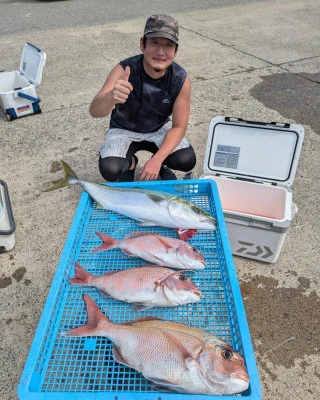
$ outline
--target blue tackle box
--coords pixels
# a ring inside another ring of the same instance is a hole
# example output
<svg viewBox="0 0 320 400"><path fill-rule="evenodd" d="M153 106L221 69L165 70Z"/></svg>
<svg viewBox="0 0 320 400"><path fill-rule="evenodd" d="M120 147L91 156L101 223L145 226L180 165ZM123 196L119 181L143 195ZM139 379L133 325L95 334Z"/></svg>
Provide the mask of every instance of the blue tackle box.
<svg viewBox="0 0 320 400"><path fill-rule="evenodd" d="M109 270L130 268L149 264L140 258L127 256L118 249L95 253L91 251L100 245L101 241L96 232L103 232L119 240L129 233L135 231L155 232L164 236L177 237L173 229L158 227L141 227L133 220L97 206L87 193L83 192L61 256L25 366L18 387L18 396L20 400L157 400L208 400L210 396L200 395L164 393L153 388L152 383L134 370L118 363L112 358L112 342L103 337L63 337L60 333L85 323L87 316L82 296L84 292L92 298L113 323L120 323L149 315L198 327L209 331L232 345L234 349L244 357L250 379L250 387L238 397L258 400L262 398L259 378L247 321L230 247L225 223L216 183L211 180L200 179L185 181L115 183L110 185L130 188L137 187L174 194L194 203L208 212L217 219L218 227L214 232L198 232L189 242L202 252L207 264L204 270L187 273L202 292L202 300L198 303L169 308L156 308L138 312L132 305L104 296L97 289L72 285L68 282L68 277L74 275L74 262L76 261L90 273L99 276ZM231 398L225 394L211 397L218 400Z"/></svg>

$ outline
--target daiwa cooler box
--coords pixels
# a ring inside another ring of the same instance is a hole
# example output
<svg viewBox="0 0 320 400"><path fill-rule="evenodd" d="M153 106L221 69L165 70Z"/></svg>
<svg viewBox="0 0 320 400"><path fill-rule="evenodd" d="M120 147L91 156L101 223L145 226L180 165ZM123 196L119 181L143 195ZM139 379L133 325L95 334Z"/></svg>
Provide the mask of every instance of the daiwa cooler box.
<svg viewBox="0 0 320 400"><path fill-rule="evenodd" d="M0 72L0 106L6 114L9 121L20 117L35 113L41 113L41 109L39 105L40 100L37 96L35 88L37 86L41 83L42 77L42 73L46 60L46 54L37 47L30 43L26 42L24 45L19 71L7 72Z"/></svg>
<svg viewBox="0 0 320 400"><path fill-rule="evenodd" d="M204 172L201 178L212 179L217 183L231 246L232 254L271 263L277 262L288 229L297 209L296 205L292 202L292 193L290 188L294 179L304 136L304 129L301 125L246 121L241 119L218 116L212 119L209 129L204 165Z"/></svg>
<svg viewBox="0 0 320 400"><path fill-rule="evenodd" d="M246 400L262 400L261 387L244 307L231 251L216 183L211 180L197 179L160 182L139 182L113 183L109 185L133 190L137 188L164 192L180 197L197 205L212 215L217 221L217 229L213 231L199 231L189 242L201 252L206 262L206 269L194 271L184 271L200 289L202 294L200 302L174 307L159 307L138 311L130 304L105 296L97 288L73 285L67 279L75 274L75 260L90 273L100 277L108 271L128 269L149 264L139 257L130 257L117 248L102 252L91 252L102 243L96 232L103 232L118 240L133 232L154 232L160 235L177 238L177 234L174 229L159 227L142 227L133 220L124 216L102 208L85 192L83 193L52 283L18 388L18 396L20 400L207 400L227 400L234 397L227 395L208 396L177 393L167 393L154 387L153 383L134 370L115 361L112 355L112 342L105 337L62 337L61 332L82 325L88 320L82 294L88 294L106 315L116 324L150 316L182 323L207 330L232 345L235 350L243 356L250 379L250 387L238 396ZM154 346L151 340L150 347Z"/></svg>
<svg viewBox="0 0 320 400"><path fill-rule="evenodd" d="M15 241L14 233L15 229L15 224L12 211L8 190L6 183L2 180L0 180L0 253L11 250L14 247Z"/></svg>

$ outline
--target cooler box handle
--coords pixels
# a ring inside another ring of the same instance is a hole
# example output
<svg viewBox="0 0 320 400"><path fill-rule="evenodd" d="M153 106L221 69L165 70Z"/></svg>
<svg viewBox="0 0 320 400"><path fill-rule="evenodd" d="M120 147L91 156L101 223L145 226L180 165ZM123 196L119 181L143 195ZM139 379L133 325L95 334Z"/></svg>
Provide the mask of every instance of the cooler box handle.
<svg viewBox="0 0 320 400"><path fill-rule="evenodd" d="M22 98L29 100L29 101L38 103L42 100L39 98L33 97L22 92L18 92L17 95Z"/></svg>
<svg viewBox="0 0 320 400"><path fill-rule="evenodd" d="M275 126L286 128L288 128L290 127L290 123L286 123L270 122L271 123L261 122L257 121L245 120L241 118L227 117L225 117L225 121L228 122L240 122L250 124L266 126L270 125Z"/></svg>

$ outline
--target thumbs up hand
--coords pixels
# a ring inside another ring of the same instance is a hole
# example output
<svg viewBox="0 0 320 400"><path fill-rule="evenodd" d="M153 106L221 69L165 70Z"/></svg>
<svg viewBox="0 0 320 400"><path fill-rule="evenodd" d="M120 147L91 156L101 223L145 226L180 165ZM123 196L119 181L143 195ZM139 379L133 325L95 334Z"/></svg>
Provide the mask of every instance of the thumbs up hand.
<svg viewBox="0 0 320 400"><path fill-rule="evenodd" d="M129 81L130 71L131 73L130 68L129 66L126 66L123 76L123 80L128 82Z"/></svg>
<svg viewBox="0 0 320 400"><path fill-rule="evenodd" d="M120 103L120 104L124 104L128 98L130 94L133 89L133 87L129 81L130 71L130 67L126 66L125 70L123 73L122 77L118 80L117 81L112 91L112 97L115 102L115 104Z"/></svg>

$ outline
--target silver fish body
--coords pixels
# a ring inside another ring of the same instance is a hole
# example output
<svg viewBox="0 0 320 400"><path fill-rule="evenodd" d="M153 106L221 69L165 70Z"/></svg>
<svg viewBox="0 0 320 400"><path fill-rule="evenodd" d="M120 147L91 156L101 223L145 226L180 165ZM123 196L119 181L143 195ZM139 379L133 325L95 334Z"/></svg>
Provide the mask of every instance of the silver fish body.
<svg viewBox="0 0 320 400"><path fill-rule="evenodd" d="M126 254L130 256L137 256L144 259L153 264L173 268L180 269L197 270L205 268L205 261L203 255L194 247L182 240L158 235L154 233L134 232L119 241L114 239L110 236L97 232L103 243L102 245L92 251L95 252L109 250L115 248L119 248Z"/></svg>
<svg viewBox="0 0 320 400"><path fill-rule="evenodd" d="M79 185L83 187L98 204L107 209L126 216L138 221L141 226L159 226L171 228L178 228L204 230L216 230L216 222L213 217L195 205L176 196L160 192L143 189L132 188L128 189L89 183L82 181L78 181Z"/></svg>
<svg viewBox="0 0 320 400"><path fill-rule="evenodd" d="M123 270L109 271L105 274L101 276L97 276L90 274L82 268L80 264L75 262L75 277L70 277L69 282L76 285L95 287L106 295L125 302L132 303L139 309L145 309L153 307L173 307L190 303L199 302L201 293L198 287L194 284L192 280L180 272L169 269L169 268L150 266L134 268Z"/></svg>
<svg viewBox="0 0 320 400"><path fill-rule="evenodd" d="M113 353L115 360L140 372L161 389L182 393L214 395L221 394L232 394L239 393L247 389L249 385L249 377L242 357L232 349L229 345L213 335L200 329L191 327L183 324L151 318L140 319L136 321L114 325L101 311L89 296L84 295L88 316L87 324L62 333L63 336L105 336L113 342Z"/></svg>
<svg viewBox="0 0 320 400"><path fill-rule="evenodd" d="M69 166L63 160L61 163L66 175L64 180L45 190L46 192L72 184L79 184L98 204L107 209L133 219L139 222L141 226L159 226L171 228L177 228L201 230L215 230L217 225L216 220L209 214L194 204L174 195L151 190L135 188L123 188L87 182L79 179Z"/></svg>

